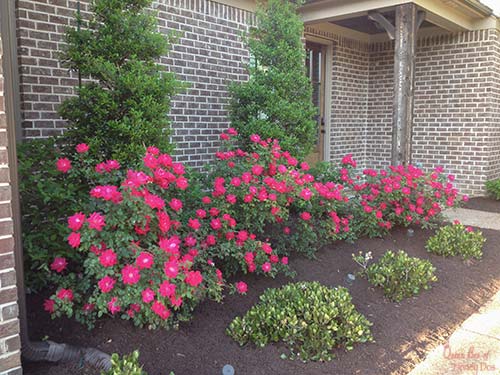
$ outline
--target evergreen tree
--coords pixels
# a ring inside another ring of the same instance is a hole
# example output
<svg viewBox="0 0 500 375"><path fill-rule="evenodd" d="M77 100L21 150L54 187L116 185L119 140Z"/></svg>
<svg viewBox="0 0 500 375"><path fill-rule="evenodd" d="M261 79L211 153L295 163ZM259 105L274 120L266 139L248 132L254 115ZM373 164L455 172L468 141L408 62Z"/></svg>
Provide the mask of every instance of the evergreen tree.
<svg viewBox="0 0 500 375"><path fill-rule="evenodd" d="M315 140L316 123L314 117L317 111L312 102L312 86L306 74L305 65L305 51L302 39L303 31L303 24L297 13L297 5L286 0L268 0L265 6L261 5L257 11L257 26L250 31L247 42L252 59L249 68L250 77L248 82L231 85L230 117L233 125L247 140L250 134L257 133L265 138L276 138L280 140L283 148L299 156L305 156L310 152Z"/></svg>
<svg viewBox="0 0 500 375"><path fill-rule="evenodd" d="M63 102L60 108L60 115L68 121L69 128L64 137L64 142L72 146L81 142L88 143L98 159L114 158L125 164L135 161L145 150L144 146L155 145L165 152L171 151L168 128L168 115L172 96L177 92L180 85L172 73L165 72L155 61L167 53L171 38L157 31L157 20L153 13L144 9L152 4L152 0L95 0L92 4L92 18L87 23L78 15L78 21L83 27L68 30L66 37L68 45L62 54L63 63L72 70L76 71L89 80L78 89L78 96L70 98Z"/></svg>

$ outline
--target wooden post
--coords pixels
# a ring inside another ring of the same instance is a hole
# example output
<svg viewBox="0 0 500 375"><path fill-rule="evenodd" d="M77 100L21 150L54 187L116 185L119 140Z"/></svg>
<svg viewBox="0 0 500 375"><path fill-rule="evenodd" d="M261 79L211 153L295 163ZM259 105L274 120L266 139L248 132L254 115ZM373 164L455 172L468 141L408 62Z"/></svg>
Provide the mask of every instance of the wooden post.
<svg viewBox="0 0 500 375"><path fill-rule="evenodd" d="M396 6L395 39L394 85L394 95L392 143L392 152L391 161L392 165L404 164L406 165L411 163L411 153L413 110L414 84L415 57L417 32L419 25L422 21L415 4L411 3Z"/></svg>

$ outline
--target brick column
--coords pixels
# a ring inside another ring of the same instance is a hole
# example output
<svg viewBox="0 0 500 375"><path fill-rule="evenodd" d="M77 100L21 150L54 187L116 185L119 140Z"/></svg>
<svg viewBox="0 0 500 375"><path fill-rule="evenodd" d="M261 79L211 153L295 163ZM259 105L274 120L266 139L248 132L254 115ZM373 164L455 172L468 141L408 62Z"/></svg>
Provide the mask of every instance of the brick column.
<svg viewBox="0 0 500 375"><path fill-rule="evenodd" d="M17 298L16 277L14 255L13 220L12 216L10 174L8 152L8 134L4 95L3 58L1 32L0 33L0 375L18 375L22 374L20 358L20 342Z"/></svg>

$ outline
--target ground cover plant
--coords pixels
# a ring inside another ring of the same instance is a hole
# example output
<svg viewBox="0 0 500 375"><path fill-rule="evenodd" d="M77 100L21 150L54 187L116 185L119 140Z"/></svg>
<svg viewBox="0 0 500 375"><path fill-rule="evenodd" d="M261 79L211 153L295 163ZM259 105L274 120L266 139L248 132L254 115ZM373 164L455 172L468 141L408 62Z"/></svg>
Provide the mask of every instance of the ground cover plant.
<svg viewBox="0 0 500 375"><path fill-rule="evenodd" d="M496 180L491 180L486 182L486 189L488 192L494 199L499 200L500 200L500 179L494 179Z"/></svg>
<svg viewBox="0 0 500 375"><path fill-rule="evenodd" d="M34 291L46 285L48 261L56 255L62 255L65 245L60 234L68 214L92 204L88 198L88 189L100 179L90 169L97 167L102 174L110 169L116 170L119 165L129 167L139 163L147 145L154 143L164 152L173 150L168 135L168 114L172 96L179 91L180 84L173 75L155 62L167 53L172 38L157 31L155 14L145 9L153 2L149 0L96 0L91 4L92 18L88 21L77 15L81 27L68 29L66 36L66 46L61 55L61 63L69 69L80 74L84 80L81 86L76 89L76 96L68 97L60 106L60 116L67 121L68 130L59 138L26 141L18 144L18 154L22 219L22 230L27 286ZM84 158L75 156L75 147Z"/></svg>
<svg viewBox="0 0 500 375"><path fill-rule="evenodd" d="M251 342L262 348L270 342L284 342L290 351L289 358L304 360L330 360L333 356L332 350L340 345L351 351L355 344L373 340L369 329L371 323L357 311L351 300L351 296L346 288L330 288L317 282L300 282L288 284L278 289L273 288L267 289L259 298L260 302L254 306L242 317L236 317L231 323L227 331L229 335L241 345Z"/></svg>
<svg viewBox="0 0 500 375"><path fill-rule="evenodd" d="M372 285L383 288L385 296L394 301L399 302L405 298L417 295L420 291L429 289L431 282L437 281L435 274L435 268L430 261L409 256L405 251L401 250L397 252L388 251L376 262L367 266L370 257L362 254L352 256L356 262L361 265L363 269L362 273Z"/></svg>
<svg viewBox="0 0 500 375"><path fill-rule="evenodd" d="M460 256L464 259L468 259L472 258L481 259L483 254L482 250L486 239L479 230L474 231L473 227L467 227L458 222L453 223L453 224L441 227L434 236L430 237L426 244L426 249L432 253L444 256Z"/></svg>

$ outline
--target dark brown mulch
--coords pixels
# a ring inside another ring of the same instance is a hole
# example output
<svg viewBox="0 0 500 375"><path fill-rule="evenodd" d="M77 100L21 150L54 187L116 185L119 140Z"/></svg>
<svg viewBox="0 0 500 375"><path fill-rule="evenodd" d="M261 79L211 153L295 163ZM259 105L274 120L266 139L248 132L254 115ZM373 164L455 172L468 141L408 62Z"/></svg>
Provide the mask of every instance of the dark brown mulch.
<svg viewBox="0 0 500 375"><path fill-rule="evenodd" d="M484 257L481 261L465 262L458 258L443 258L427 253L424 248L425 241L433 233L416 229L414 237L408 239L405 229L399 228L384 239L363 239L354 244L338 243L319 251L317 260L294 259L292 263L297 271L296 280L317 280L330 286L343 285L347 273L355 271L356 267L351 258L351 253L371 250L377 259L386 249L404 249L411 255L430 259L437 268L438 281L432 289L398 304L387 301L379 289L372 289L364 279L357 279L350 288L356 307L373 322L372 332L377 342L356 346L352 352L337 350L337 359L327 363L304 363L279 359L284 347L274 344L261 349L253 346L240 347L225 334L225 329L235 316L244 314L257 300L259 295L267 288L279 286L291 280L284 277L274 279L244 277L251 287L248 296L228 296L223 304L205 302L197 309L191 322L182 325L179 331L151 331L134 327L128 322L108 319L100 323L98 328L91 332L68 320L51 321L40 308L41 298L34 296L29 298L30 307L29 321L31 337L36 340L47 336L52 340L80 345L97 347L106 352L127 353L139 348L141 359L150 375L164 375L173 370L176 375L189 375L220 374L224 364L233 364L237 375L278 374L346 375L355 374L405 374L419 362L430 349L445 341L454 329L500 289L500 231L483 230L487 239ZM55 366L48 364L25 364L25 374L94 374L88 370L83 371L71 366Z"/></svg>
<svg viewBox="0 0 500 375"><path fill-rule="evenodd" d="M464 208L484 211L491 212L500 213L500 201L494 199L490 197L476 197L470 199L464 206Z"/></svg>

